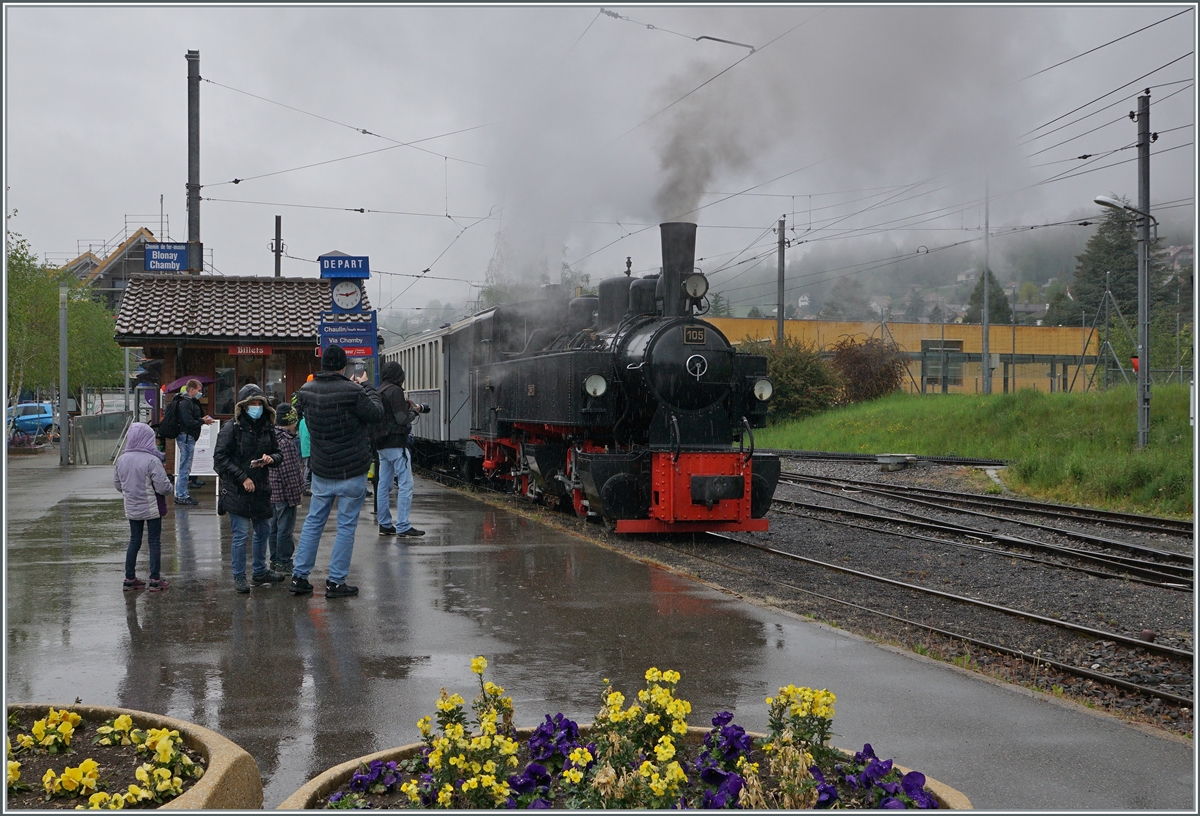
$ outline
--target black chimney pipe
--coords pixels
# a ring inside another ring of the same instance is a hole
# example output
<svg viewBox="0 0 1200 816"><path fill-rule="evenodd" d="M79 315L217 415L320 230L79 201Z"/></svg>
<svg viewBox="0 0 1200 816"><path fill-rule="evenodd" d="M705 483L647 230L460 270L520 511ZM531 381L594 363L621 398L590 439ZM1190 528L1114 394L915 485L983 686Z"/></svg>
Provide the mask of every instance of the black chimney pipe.
<svg viewBox="0 0 1200 816"><path fill-rule="evenodd" d="M684 222L670 222L660 224L662 255L663 311L664 317L686 316L686 302L682 289L682 281L694 271L695 255L696 224Z"/></svg>

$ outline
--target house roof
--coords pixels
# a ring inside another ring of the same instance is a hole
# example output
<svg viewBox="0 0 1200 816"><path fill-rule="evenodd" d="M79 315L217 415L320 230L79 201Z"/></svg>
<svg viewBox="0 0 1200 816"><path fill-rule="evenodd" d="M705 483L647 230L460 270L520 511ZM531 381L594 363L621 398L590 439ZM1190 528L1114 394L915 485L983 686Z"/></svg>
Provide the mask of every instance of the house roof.
<svg viewBox="0 0 1200 816"><path fill-rule="evenodd" d="M64 265L64 268L71 269L76 272L85 283L91 283L98 277L102 275L107 268L122 258L135 246L155 240L153 233L144 227L139 228L106 257L101 259L89 251Z"/></svg>
<svg viewBox="0 0 1200 816"><path fill-rule="evenodd" d="M317 278L191 275L177 274L136 274L131 277L116 317L115 336L118 343L138 343L157 340L187 340L205 342L222 342L234 338L242 341L316 343L321 313L330 309L330 280ZM369 320L369 315L345 315L346 320L361 322ZM370 305L364 293L363 308L369 311Z"/></svg>

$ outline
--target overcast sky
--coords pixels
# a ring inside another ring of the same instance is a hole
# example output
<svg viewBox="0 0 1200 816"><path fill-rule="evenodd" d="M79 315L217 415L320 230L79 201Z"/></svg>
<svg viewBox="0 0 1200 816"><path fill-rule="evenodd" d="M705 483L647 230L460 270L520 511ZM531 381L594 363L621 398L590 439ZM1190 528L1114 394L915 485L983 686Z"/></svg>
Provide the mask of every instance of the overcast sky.
<svg viewBox="0 0 1200 816"><path fill-rule="evenodd" d="M5 211L20 211L8 225L56 263L141 225L159 234L160 195L173 241L187 240L187 50L200 51L201 237L221 275L273 275L274 216L282 215L285 275L317 276L316 256L332 250L370 256L372 304L386 309L468 299L494 260L510 275L557 275L563 261L596 280L621 272L630 256L635 274L656 270L661 258L656 224L670 219L698 222L697 254L716 291L775 245L774 223L786 218L790 262L839 246L934 247L980 237L988 184L992 232L1098 215L1097 193L1137 197L1135 95L1150 87L1153 143L1151 197L1158 218L1194 224L1196 15L1192 6L605 6L503 7L63 7L5 6Z"/></svg>

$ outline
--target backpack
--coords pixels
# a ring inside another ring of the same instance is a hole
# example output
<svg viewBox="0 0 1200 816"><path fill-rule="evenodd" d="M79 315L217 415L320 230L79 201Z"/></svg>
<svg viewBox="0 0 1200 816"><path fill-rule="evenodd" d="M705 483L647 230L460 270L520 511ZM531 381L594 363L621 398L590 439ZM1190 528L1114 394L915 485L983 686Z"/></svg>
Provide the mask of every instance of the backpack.
<svg viewBox="0 0 1200 816"><path fill-rule="evenodd" d="M169 403L157 428L157 435L166 439L174 439L178 437L182 430L179 412L180 412L180 402L184 398L176 394L176 397Z"/></svg>
<svg viewBox="0 0 1200 816"><path fill-rule="evenodd" d="M417 413L408 408L406 403L404 406L374 425L372 429L372 441L376 448L394 431L398 431L406 440L411 432L411 422Z"/></svg>

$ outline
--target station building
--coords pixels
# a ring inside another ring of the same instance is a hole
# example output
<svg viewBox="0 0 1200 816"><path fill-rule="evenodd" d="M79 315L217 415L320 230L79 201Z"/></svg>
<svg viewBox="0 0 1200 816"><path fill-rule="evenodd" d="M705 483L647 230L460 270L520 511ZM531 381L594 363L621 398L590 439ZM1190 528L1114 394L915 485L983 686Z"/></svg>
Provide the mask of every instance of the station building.
<svg viewBox="0 0 1200 816"><path fill-rule="evenodd" d="M247 382L256 382L268 396L284 402L321 366L317 353L320 316L331 308L331 280L316 278L164 274L131 274L115 318L115 338L119 346L142 348L144 357L162 360L159 382L163 386L185 376L200 378L205 384L202 405L205 412L222 421L231 420L238 390ZM345 321L368 321L369 315L343 315Z"/></svg>

